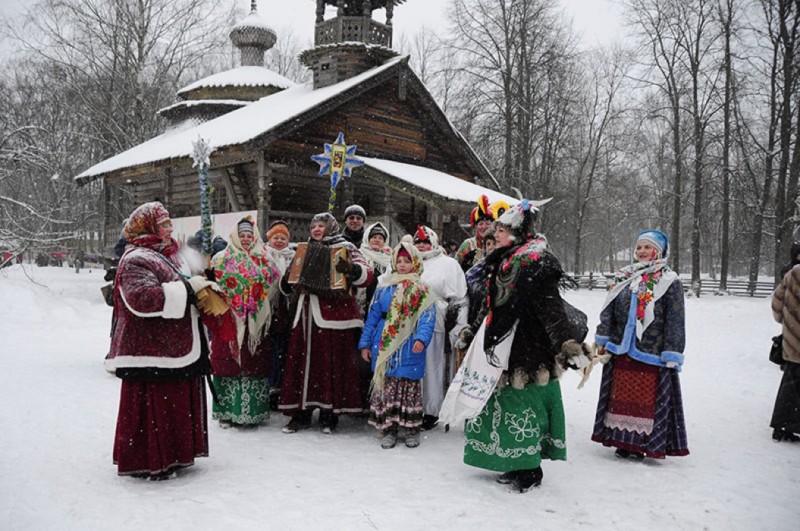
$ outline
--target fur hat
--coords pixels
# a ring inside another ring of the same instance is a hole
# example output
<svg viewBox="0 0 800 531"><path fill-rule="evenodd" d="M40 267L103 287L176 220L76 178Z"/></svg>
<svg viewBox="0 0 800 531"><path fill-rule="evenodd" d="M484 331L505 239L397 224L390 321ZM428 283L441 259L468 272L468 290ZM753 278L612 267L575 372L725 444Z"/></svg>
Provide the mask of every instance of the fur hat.
<svg viewBox="0 0 800 531"><path fill-rule="evenodd" d="M656 247L659 251L660 258L666 258L668 254L668 239L665 233L655 229L651 229L640 232L636 241L647 241Z"/></svg>
<svg viewBox="0 0 800 531"><path fill-rule="evenodd" d="M344 213L344 220L351 215L356 215L361 216L362 220L366 220L366 213L363 207L357 204L354 204L347 207Z"/></svg>

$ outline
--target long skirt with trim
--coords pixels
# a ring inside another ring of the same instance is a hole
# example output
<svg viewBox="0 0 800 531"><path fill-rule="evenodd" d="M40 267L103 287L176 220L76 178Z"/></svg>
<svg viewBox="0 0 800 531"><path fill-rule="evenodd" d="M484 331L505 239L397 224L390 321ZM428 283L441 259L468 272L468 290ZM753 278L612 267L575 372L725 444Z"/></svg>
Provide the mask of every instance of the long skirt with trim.
<svg viewBox="0 0 800 531"><path fill-rule="evenodd" d="M783 429L789 432L800 434L800 364L789 362L785 362L783 366L783 375L776 399L770 426L774 429Z"/></svg>
<svg viewBox="0 0 800 531"><path fill-rule="evenodd" d="M189 380L160 382L140 382L122 381L119 410L113 454L113 461L118 467L119 475L143 474L158 475L174 469L193 465L195 457L208 457L208 439L206 398L203 378Z"/></svg>
<svg viewBox="0 0 800 531"><path fill-rule="evenodd" d="M360 328L335 329L321 328L314 323L309 311L309 304L307 299L302 310L303 314L292 332L288 349L280 398L279 409L288 415L302 410L322 409L337 414L348 413L352 414L364 412L363 398L359 388L359 381L357 361L358 355L356 348Z"/></svg>
<svg viewBox="0 0 800 531"><path fill-rule="evenodd" d="M214 376L212 379L219 403L212 402L212 418L216 420L223 420L242 425L257 425L269 419L270 408L269 391L269 379L243 376L237 377L222 377Z"/></svg>
<svg viewBox="0 0 800 531"><path fill-rule="evenodd" d="M532 469L540 466L542 459L566 460L566 434L564 412L559 381L552 381L543 386L530 384L521 389L506 386L495 390L479 415L466 421L465 430L466 439L464 461L468 465L499 472Z"/></svg>
<svg viewBox="0 0 800 531"><path fill-rule="evenodd" d="M635 360L626 355L616 356L604 366L592 440L605 446L643 453L646 457L662 459L666 456L684 456L689 454L679 376L675 370L648 365Z"/></svg>
<svg viewBox="0 0 800 531"><path fill-rule="evenodd" d="M422 423L422 380L412 380L405 378L388 377L384 379L383 394L375 392L371 399L368 423L378 429L383 430L394 424L408 428L420 427Z"/></svg>

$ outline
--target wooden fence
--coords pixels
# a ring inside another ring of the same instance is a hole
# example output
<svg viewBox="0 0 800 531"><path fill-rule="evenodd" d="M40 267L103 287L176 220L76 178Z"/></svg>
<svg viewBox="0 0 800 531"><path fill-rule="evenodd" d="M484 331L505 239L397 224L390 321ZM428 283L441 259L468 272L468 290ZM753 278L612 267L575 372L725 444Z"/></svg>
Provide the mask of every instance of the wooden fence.
<svg viewBox="0 0 800 531"><path fill-rule="evenodd" d="M773 281L757 281L751 284L748 280L734 279L728 279L726 294L736 296L769 297L774 289ZM605 290L611 283L613 275L606 273L594 273L587 275L579 275L574 277L577 281L581 289L598 290ZM700 279L699 296L720 294L720 284L718 279ZM682 276L681 279L686 293L692 289L691 278Z"/></svg>

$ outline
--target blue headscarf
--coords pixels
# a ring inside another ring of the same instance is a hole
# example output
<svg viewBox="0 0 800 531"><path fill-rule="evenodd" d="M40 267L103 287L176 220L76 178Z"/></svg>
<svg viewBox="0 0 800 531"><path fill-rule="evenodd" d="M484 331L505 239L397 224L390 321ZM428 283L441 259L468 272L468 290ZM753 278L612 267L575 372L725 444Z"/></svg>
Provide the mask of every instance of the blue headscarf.
<svg viewBox="0 0 800 531"><path fill-rule="evenodd" d="M649 229L641 232L638 236L636 241L647 241L654 245L658 249L660 254L659 258L666 258L668 254L668 237L661 231L654 229Z"/></svg>

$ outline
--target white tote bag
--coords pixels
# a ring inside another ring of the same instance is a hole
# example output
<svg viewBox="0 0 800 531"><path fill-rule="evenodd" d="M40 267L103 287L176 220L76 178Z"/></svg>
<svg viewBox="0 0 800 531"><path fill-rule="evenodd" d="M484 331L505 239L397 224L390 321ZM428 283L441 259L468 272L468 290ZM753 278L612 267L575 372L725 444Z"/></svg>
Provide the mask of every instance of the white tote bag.
<svg viewBox="0 0 800 531"><path fill-rule="evenodd" d="M512 344L516 329L518 323L514 324L511 331L505 339L495 347L494 353L499 362L499 366L495 367L488 362L483 348L486 324L484 320L476 334L460 367L449 387L439 414L440 421L445 424L451 424L478 416L492 394L503 371L507 369Z"/></svg>

